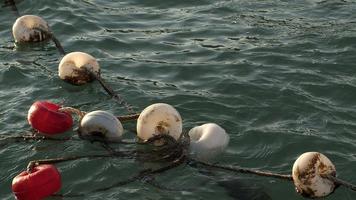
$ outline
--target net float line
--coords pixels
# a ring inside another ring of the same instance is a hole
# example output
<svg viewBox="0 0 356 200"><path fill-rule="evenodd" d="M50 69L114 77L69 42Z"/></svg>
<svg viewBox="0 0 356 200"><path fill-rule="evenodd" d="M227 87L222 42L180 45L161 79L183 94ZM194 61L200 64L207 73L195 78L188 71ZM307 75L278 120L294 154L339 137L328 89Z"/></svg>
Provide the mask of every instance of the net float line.
<svg viewBox="0 0 356 200"><path fill-rule="evenodd" d="M156 175L175 168L185 163L186 159L186 157L187 156L183 155L182 156L178 158L166 166L155 169L149 168L151 169L145 169L141 171L137 174L131 177L126 180L117 182L107 187L97 189L92 191L92 193L100 192L109 190L113 188L119 187L130 183L144 179L147 177Z"/></svg>
<svg viewBox="0 0 356 200"><path fill-rule="evenodd" d="M192 159L190 161L206 167L224 170L233 172L238 173L251 174L259 176L275 178L283 180L292 181L294 184L298 193L307 198L318 198L327 196L333 193L335 189L339 186L343 186L351 190L356 191L356 185L353 184L336 177L336 171L334 166L328 158L322 154L317 152L307 152L300 155L293 165L292 175L275 173L267 171L256 170L249 168L245 168L234 166L229 166L217 164L213 164Z"/></svg>
<svg viewBox="0 0 356 200"><path fill-rule="evenodd" d="M8 0L10 1L5 1L6 5L11 5L16 12L18 17L16 21L13 26L13 34L16 43L40 42L49 39L53 41L57 49L62 56L66 56L67 54L60 42L55 36L53 32L51 31L49 26L47 22L40 17L33 15L28 15L20 16L15 3L13 0ZM124 101L122 97L116 93L114 91L104 80L100 75L100 74L89 71L89 72L86 77L85 73L81 73L87 78L88 74L90 78L95 78L109 95L116 101L121 105L125 107L130 114L134 113L133 109L131 105ZM83 68L83 66L79 66L79 68ZM87 71L86 69L81 71Z"/></svg>
<svg viewBox="0 0 356 200"><path fill-rule="evenodd" d="M43 159L30 161L27 167L27 170L30 171L36 166L44 164L53 164L70 161L82 159L87 158L91 159L92 158L98 158L113 157L128 158L132 158L134 154L139 153L143 153L143 151L135 151L137 150L131 151L114 151L112 150L108 152L110 153L103 154L83 155L76 156L62 157L57 158ZM158 135L148 141L146 141L145 144L150 144L154 143L155 140L162 140L160 139L171 140L163 145L173 145L169 142L175 142L173 143L177 146L174 146L181 149L179 150L182 150L182 146L177 142L173 139L169 139L170 135ZM162 148L163 152L164 151L168 150L166 148ZM177 156L178 158L182 156L184 154L179 154L181 155Z"/></svg>
<svg viewBox="0 0 356 200"><path fill-rule="evenodd" d="M24 134L26 135L18 135L12 136L14 135L8 136L6 136L0 137L0 141L9 140L35 140L39 141L42 140L59 141L67 141L73 139L72 137L58 138L49 137L36 135L30 135Z"/></svg>
<svg viewBox="0 0 356 200"><path fill-rule="evenodd" d="M269 177L276 178L284 180L292 181L293 179L291 175L288 175L270 172L258 170L256 170L249 168L244 168L236 166L228 166L216 164L212 164L192 159L191 161L200 165L207 167L213 168L220 169L233 172L249 174L253 174L255 175Z"/></svg>
<svg viewBox="0 0 356 200"><path fill-rule="evenodd" d="M129 113L134 113L133 106L128 103L110 87L100 75L99 73L95 73L91 71L90 71L86 68L85 68L87 72L91 74L99 83L108 94L116 101L121 105L123 105Z"/></svg>
<svg viewBox="0 0 356 200"><path fill-rule="evenodd" d="M81 119L89 112L82 111L78 109L71 107L63 107L58 110L64 112L69 112L78 115L79 119ZM119 122L125 122L135 120L137 120L140 115L140 113L134 113L136 114L131 114L119 116L117 116L117 119L121 121Z"/></svg>
<svg viewBox="0 0 356 200"><path fill-rule="evenodd" d="M162 173L175 168L185 163L187 157L183 156L182 156L172 162L166 166L155 169L150 168L148 169L141 170L141 171L125 180L119 181L109 186L100 188L90 191L90 193L96 193L106 191L115 188L119 187L138 181L142 181L146 183L150 184L155 187L159 187L160 189L164 188L159 185L159 184L151 182L152 181L145 181L152 179L152 176ZM52 196L69 197L74 197L85 196L87 193L83 194L56 194ZM165 188L163 189L170 190L170 189L169 188Z"/></svg>
<svg viewBox="0 0 356 200"><path fill-rule="evenodd" d="M125 153L118 153L112 154L114 153L109 153L107 154L101 154L87 155L73 156L56 158L44 159L30 161L27 166L27 171L30 172L32 171L35 166L37 166L45 164L55 164L63 162L74 161L72 160L87 159L103 158L112 157L119 157L123 158L127 157L131 158L132 156L124 154Z"/></svg>
<svg viewBox="0 0 356 200"><path fill-rule="evenodd" d="M51 166L51 168L55 168L54 164L86 158L88 159L113 157L112 158L118 157L121 158L131 158L129 159L135 158L132 156L133 152L137 153L137 151L130 152L128 151L123 152L111 151L109 152L111 153L91 155L75 156L57 158L36 160L30 161L27 167L27 171L20 174L24 174L24 173L32 179L38 178L37 175L33 177L29 174L38 172L38 170L32 171L36 168L39 168L43 166ZM120 181L110 186L104 188L100 188L90 192L98 192L108 190L112 188L128 184L135 181L151 180L154 175L158 174L177 167L182 164L187 160L185 154L181 154L167 165L157 168L151 168L142 170L138 173L134 175L126 180ZM54 194L54 196L71 197L81 196L85 196L85 194L76 194L60 195ZM27 190L29 182L27 183L22 183L21 186L22 186L20 191L29 191ZM27 194L27 196L33 193L32 188ZM19 194L15 191L13 187L13 191L18 198ZM162 139L162 136L160 136L155 139ZM56 191L52 191L47 194L52 194ZM50 179L51 177L46 176L45 179ZM153 185L158 186L158 183ZM146 143L153 143L150 141ZM47 185L53 185L52 183ZM150 184L154 184L149 182L148 182ZM57 175L60 176L60 174ZM58 191L58 189L55 190Z"/></svg>

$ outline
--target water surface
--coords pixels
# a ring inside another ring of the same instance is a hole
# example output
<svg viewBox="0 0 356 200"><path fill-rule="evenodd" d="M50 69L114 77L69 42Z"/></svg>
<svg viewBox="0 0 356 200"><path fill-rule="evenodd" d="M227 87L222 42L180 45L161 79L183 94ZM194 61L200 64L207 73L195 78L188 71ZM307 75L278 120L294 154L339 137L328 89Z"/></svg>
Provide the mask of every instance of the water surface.
<svg viewBox="0 0 356 200"><path fill-rule="evenodd" d="M164 102L173 105L182 115L185 129L208 122L215 122L225 128L231 138L227 152L216 160L223 164L235 164L240 166L289 174L296 158L305 151L318 151L328 156L335 164L339 177L355 183L356 149L356 80L355 76L356 34L356 2L337 0L264 1L250 0L200 0L188 1L138 0L122 1L94 0L62 1L29 0L17 2L20 13L38 15L47 20L55 34L67 51L84 51L96 57L101 65L103 78L138 111L153 103ZM8 7L0 9L0 135L21 134L31 129L26 120L27 111L35 100L50 100L87 111L102 109L120 115L128 113L125 109L107 96L97 83L76 87L63 82L57 78L57 68L61 57L52 43L44 43L36 45L15 46L10 30L16 18ZM189 166L182 166L156 177L157 182L173 190L160 189L139 181L100 193L88 193L84 199L252 199L296 200L304 198L295 193L292 183L268 178L214 171L208 173ZM11 179L24 169L29 161L35 159L104 152L100 145L78 140L59 143L46 141L1 143L0 154L0 199L14 199L11 193ZM85 193L128 177L141 169L138 162L128 159L99 159L95 160L81 160L57 165L63 177L62 193ZM325 199L356 199L356 193L340 187L336 192ZM136 127L134 123L125 124L128 139L134 139L130 131ZM135 147L130 145L117 147L123 149ZM69 135L76 133L70 130Z"/></svg>

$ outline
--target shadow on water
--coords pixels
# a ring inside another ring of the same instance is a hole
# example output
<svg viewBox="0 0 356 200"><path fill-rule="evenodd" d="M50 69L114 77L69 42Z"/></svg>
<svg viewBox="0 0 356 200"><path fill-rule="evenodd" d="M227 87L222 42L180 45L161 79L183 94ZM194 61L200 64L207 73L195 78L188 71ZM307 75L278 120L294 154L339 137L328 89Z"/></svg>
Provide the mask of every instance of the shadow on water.
<svg viewBox="0 0 356 200"><path fill-rule="evenodd" d="M194 163L189 163L190 167L196 168L200 174L201 174L214 181L218 186L222 187L226 191L227 195L233 199L238 200L269 200L273 199L264 191L264 187L256 183L256 181L251 178L250 179L245 177L243 178L225 178L221 180L219 180L219 176L213 171L208 169L204 169L198 168L198 166Z"/></svg>
<svg viewBox="0 0 356 200"><path fill-rule="evenodd" d="M227 192L228 195L234 199L239 200L271 200L272 198L264 191L263 187L255 183L253 183L253 180L249 180L237 178L226 180L216 182L220 185L219 186L223 187Z"/></svg>

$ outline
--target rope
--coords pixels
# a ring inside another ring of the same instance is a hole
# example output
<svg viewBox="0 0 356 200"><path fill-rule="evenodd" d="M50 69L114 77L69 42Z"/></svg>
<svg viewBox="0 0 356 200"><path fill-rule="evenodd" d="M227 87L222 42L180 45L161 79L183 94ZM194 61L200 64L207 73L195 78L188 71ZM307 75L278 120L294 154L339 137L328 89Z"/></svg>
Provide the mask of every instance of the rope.
<svg viewBox="0 0 356 200"><path fill-rule="evenodd" d="M131 114L135 113L133 110L132 105L131 105L124 100L119 94L115 93L115 92L105 81L100 75L99 73L95 73L91 71L86 68L84 68L92 77L96 79L103 88L110 96L111 97L121 105L125 107L126 110Z"/></svg>
<svg viewBox="0 0 356 200"><path fill-rule="evenodd" d="M243 168L235 166L234 167L230 166L219 165L217 164L212 164L199 161L192 159L190 160L198 164L208 167L220 169L235 172L240 173L253 174L261 176L270 177L281 179L285 180L292 181L293 179L291 175L287 175L269 172L257 170L255 170L247 168Z"/></svg>
<svg viewBox="0 0 356 200"><path fill-rule="evenodd" d="M43 34L44 34L50 38L54 43L57 49L62 56L64 56L66 53L63 47L59 41L52 32L48 31L38 27L39 28L34 28L34 30L36 30Z"/></svg>
<svg viewBox="0 0 356 200"><path fill-rule="evenodd" d="M78 109L70 107L63 107L61 108L57 111L64 112L65 112L73 114L77 114L80 120L85 116L86 112L84 112Z"/></svg>
<svg viewBox="0 0 356 200"><path fill-rule="evenodd" d="M53 164L70 161L82 159L86 158L88 159L101 158L114 157L127 158L131 158L131 155L124 154L123 152L117 152L113 153L101 154L87 155L73 156L67 157L63 157L47 159L36 160L30 161L28 165L27 166L27 171L30 172L32 171L34 167L43 164Z"/></svg>
<svg viewBox="0 0 356 200"><path fill-rule="evenodd" d="M61 141L66 141L72 139L71 137L63 138L55 138L43 136L33 135L18 135L16 136L10 136L0 137L0 141L9 140L11 139L16 140L26 140L24 141L29 140L44 140Z"/></svg>
<svg viewBox="0 0 356 200"><path fill-rule="evenodd" d="M79 119L81 119L88 113L83 111L82 111L78 109L71 107L63 107L59 109L59 111L64 112L66 112L78 115ZM131 114L127 115L117 116L117 119L121 122L125 122L135 120L137 120L140 114L141 113L134 113L136 114Z"/></svg>
<svg viewBox="0 0 356 200"><path fill-rule="evenodd" d="M326 174L327 175L322 174L321 176L324 178L326 178L334 182L335 184L340 185L341 185L354 191L356 191L356 185L354 185L350 183L340 179L334 176Z"/></svg>
<svg viewBox="0 0 356 200"><path fill-rule="evenodd" d="M140 113L136 113L136 114L127 115L119 116L117 117L120 122L124 122L128 121L137 120L140 115Z"/></svg>
<svg viewBox="0 0 356 200"><path fill-rule="evenodd" d="M141 180L148 176L152 176L153 175L162 173L169 170L177 167L186 162L186 157L184 156L182 156L177 159L169 164L169 165L156 169L145 169L141 171L137 174L131 177L126 180L117 182L107 187L97 189L91 192L94 192L92 193L106 191L116 187L122 186L136 181Z"/></svg>
<svg viewBox="0 0 356 200"><path fill-rule="evenodd" d="M91 76L95 78L109 95L121 105L123 105L130 114L136 113L132 110L132 105L129 104L125 101L124 101L122 97L116 93L115 92L104 80L100 75L87 70L87 72L89 72ZM60 42L55 36L52 32L39 28L34 28L34 30L36 30L43 34L47 35L54 43L57 49L62 56L66 55L66 53L63 47ZM12 9L19 18L20 15L14 1L15 0L5 0L5 5L2 7L8 6L10 5Z"/></svg>

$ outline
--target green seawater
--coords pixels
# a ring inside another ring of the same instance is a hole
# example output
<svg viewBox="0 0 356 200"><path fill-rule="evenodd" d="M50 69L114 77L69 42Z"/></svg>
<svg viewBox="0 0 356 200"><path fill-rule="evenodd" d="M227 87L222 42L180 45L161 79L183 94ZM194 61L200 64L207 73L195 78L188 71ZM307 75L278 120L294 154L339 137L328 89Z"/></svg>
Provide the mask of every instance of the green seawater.
<svg viewBox="0 0 356 200"><path fill-rule="evenodd" d="M185 130L207 122L213 122L222 126L230 136L230 143L225 153L213 161L218 163L289 174L297 157L306 151L317 151L326 155L335 164L339 178L356 183L356 46L356 0L265 0L179 0L124 0L120 1L100 0L53 1L45 0L16 1L20 15L31 14L38 15L47 20L53 31L67 52L78 51L86 52L97 58L101 66L103 78L129 103L138 111L153 103L162 102L173 105L182 115ZM86 193L85 197L62 198L64 199L253 199L296 200L304 199L295 190L291 182L270 178L197 168L185 165L155 176L155 182L168 188L158 188L141 180L105 191L94 193L90 191L110 185L120 180L125 180L142 169L143 165L134 159L103 158L90 160L84 159L58 164L63 183L60 194ZM81 86L73 86L60 80L56 73L61 56L51 42L29 45L16 46L10 30L16 18L9 7L0 7L0 137L26 133L31 129L26 120L28 108L37 100L49 100L86 111L107 110L119 115L127 114L126 109L110 98L97 82ZM76 131L69 131L66 135L74 135L74 140L62 142L54 141L0 141L0 199L15 199L10 190L12 179L24 169L30 160L106 152L99 144L77 139ZM356 193L341 186L325 200L356 200ZM125 139L134 141L135 122L125 123ZM113 145L115 149L123 150L136 148L132 145ZM61 199L57 196L47 199Z"/></svg>

